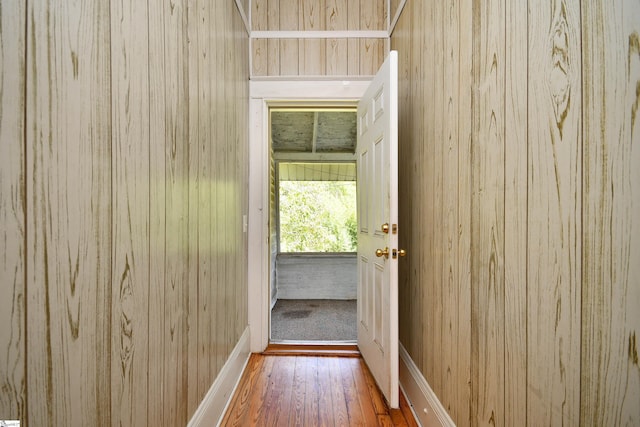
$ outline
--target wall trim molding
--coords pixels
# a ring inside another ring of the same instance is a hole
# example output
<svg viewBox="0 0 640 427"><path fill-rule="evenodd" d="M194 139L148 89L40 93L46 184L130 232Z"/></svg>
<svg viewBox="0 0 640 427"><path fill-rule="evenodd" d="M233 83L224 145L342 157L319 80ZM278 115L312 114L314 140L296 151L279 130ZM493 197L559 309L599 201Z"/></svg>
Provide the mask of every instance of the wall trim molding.
<svg viewBox="0 0 640 427"><path fill-rule="evenodd" d="M386 39L390 36L388 30L303 30L261 30L259 31L251 31L250 36L253 39L348 39Z"/></svg>
<svg viewBox="0 0 640 427"><path fill-rule="evenodd" d="M455 424L444 407L439 400L418 368L402 344L403 343L399 343L400 363L400 383L407 399L412 407L415 415L422 426L429 426L455 427Z"/></svg>
<svg viewBox="0 0 640 427"><path fill-rule="evenodd" d="M220 372L212 385L193 415L187 426L190 427L199 427L219 425L226 411L235 390L246 367L250 354L249 348L250 340L250 332L249 327L247 327Z"/></svg>

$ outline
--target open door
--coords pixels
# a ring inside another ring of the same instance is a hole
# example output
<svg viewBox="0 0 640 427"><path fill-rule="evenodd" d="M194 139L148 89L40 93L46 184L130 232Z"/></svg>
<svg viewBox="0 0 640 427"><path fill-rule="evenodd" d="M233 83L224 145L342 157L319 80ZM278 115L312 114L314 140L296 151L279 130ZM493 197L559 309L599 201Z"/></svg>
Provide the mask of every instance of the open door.
<svg viewBox="0 0 640 427"><path fill-rule="evenodd" d="M397 67L397 52L392 50L358 105L357 115L358 119L357 161L358 177L358 346L364 359L391 407L396 409L399 405L398 362L398 257L405 255L398 247L398 172Z"/></svg>

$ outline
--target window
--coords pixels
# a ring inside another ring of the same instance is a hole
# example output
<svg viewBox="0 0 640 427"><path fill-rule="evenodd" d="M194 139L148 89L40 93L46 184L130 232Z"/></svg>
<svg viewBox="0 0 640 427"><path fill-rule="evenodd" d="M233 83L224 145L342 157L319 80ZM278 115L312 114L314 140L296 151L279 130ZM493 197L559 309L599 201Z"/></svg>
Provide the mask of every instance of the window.
<svg viewBox="0 0 640 427"><path fill-rule="evenodd" d="M357 252L356 182L355 163L288 163L280 162L279 167L279 206L280 252L301 252L306 253L329 252Z"/></svg>

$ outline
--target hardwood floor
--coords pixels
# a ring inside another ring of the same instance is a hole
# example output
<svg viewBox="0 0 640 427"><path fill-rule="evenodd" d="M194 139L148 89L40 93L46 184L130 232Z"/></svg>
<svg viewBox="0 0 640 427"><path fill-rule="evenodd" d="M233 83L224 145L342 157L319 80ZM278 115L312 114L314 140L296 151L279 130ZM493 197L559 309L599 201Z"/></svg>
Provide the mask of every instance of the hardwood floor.
<svg viewBox="0 0 640 427"><path fill-rule="evenodd" d="M417 426L408 404L401 393L401 409L389 409L373 378L361 357L293 356L252 354L249 362L223 421L222 426Z"/></svg>

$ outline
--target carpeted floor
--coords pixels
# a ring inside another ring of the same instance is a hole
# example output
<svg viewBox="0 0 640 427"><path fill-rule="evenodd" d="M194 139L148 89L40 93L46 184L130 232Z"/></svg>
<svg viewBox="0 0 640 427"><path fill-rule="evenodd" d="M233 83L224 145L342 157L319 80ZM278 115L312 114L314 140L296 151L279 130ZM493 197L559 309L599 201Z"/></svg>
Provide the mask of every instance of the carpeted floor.
<svg viewBox="0 0 640 427"><path fill-rule="evenodd" d="M276 302L271 314L271 340L326 341L357 341L357 311L356 300L280 300Z"/></svg>

